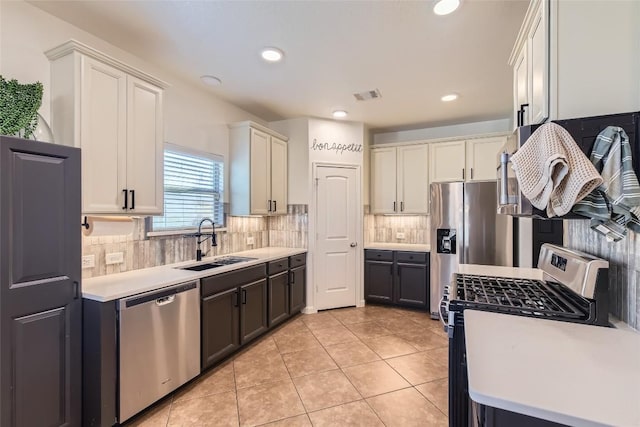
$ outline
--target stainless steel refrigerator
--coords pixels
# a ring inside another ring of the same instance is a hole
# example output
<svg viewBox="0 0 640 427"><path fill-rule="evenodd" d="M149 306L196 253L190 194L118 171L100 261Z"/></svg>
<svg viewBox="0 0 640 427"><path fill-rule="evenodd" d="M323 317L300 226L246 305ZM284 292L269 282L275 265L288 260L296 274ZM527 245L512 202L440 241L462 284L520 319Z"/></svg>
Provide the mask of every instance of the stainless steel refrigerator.
<svg viewBox="0 0 640 427"><path fill-rule="evenodd" d="M512 266L513 258L513 220L510 216L497 214L497 190L496 181L472 182L431 183L431 227L430 231L431 253L430 292L430 311L433 318L439 317L439 308L445 286L449 284L459 264L472 264Z"/></svg>

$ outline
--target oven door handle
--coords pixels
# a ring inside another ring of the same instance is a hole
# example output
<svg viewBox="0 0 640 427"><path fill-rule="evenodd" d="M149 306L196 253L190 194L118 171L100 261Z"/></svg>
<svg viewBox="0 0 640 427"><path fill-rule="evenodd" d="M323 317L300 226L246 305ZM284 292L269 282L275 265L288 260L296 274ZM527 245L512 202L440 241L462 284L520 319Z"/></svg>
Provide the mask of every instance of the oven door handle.
<svg viewBox="0 0 640 427"><path fill-rule="evenodd" d="M444 300L445 296L443 296L440 300L439 304L439 308L438 313L439 311L439 317L445 329L445 331L448 326L448 323L445 321L444 316L443 310L445 306Z"/></svg>

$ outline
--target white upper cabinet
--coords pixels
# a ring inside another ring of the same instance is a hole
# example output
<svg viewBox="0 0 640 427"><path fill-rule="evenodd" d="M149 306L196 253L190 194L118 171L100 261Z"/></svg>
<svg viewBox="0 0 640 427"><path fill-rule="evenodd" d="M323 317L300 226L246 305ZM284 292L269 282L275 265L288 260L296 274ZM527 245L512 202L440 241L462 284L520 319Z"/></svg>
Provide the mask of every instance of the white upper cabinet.
<svg viewBox="0 0 640 427"><path fill-rule="evenodd" d="M522 47L513 66L514 94L514 120L513 118L514 127L518 127L518 124L523 125L522 120L527 110L520 111L520 106L528 105L529 93L529 83L528 54L527 46L525 43ZM524 124L528 124L529 120L527 115L524 120Z"/></svg>
<svg viewBox="0 0 640 427"><path fill-rule="evenodd" d="M548 111L549 100L548 93L549 78L548 44L548 16L544 3L540 2L535 14L528 36L527 47L528 45L528 59L530 63L528 69L530 73L528 80L529 119L531 123L542 123L549 116Z"/></svg>
<svg viewBox="0 0 640 427"><path fill-rule="evenodd" d="M87 214L101 214L154 215L163 213L163 89L166 84L76 41L71 41L46 52L51 64L52 124L58 143L82 148L82 213Z"/></svg>
<svg viewBox="0 0 640 427"><path fill-rule="evenodd" d="M434 142L430 144L431 149L430 160L431 182L450 182L457 181L462 182L494 180L498 177L496 171L498 160L498 153L507 140L507 136L498 136L494 137L482 137L456 141Z"/></svg>
<svg viewBox="0 0 640 427"><path fill-rule="evenodd" d="M288 177L287 160L287 138L261 125L251 122L242 122L230 126L230 188L231 192L230 203L230 211L232 215L263 215L286 214L287 210L287 181Z"/></svg>
<svg viewBox="0 0 640 427"><path fill-rule="evenodd" d="M399 213L408 214L423 214L429 212L429 200L430 196L429 183L429 148L427 144L420 144L397 148L397 193Z"/></svg>
<svg viewBox="0 0 640 427"><path fill-rule="evenodd" d="M514 127L531 124L543 123L549 116L549 52L548 48L549 38L548 24L549 18L549 11L548 0L533 0L530 4L511 56L509 63L513 68L514 91L513 95L514 103Z"/></svg>
<svg viewBox="0 0 640 427"><path fill-rule="evenodd" d="M129 202L131 211L136 213L163 214L163 198L164 194L163 175L163 130L162 89L141 79L128 76L127 105L128 118L127 123L127 166L126 181L130 197Z"/></svg>
<svg viewBox="0 0 640 427"><path fill-rule="evenodd" d="M378 148L371 150L371 213L376 214L391 214L396 213L397 202L396 193L396 147Z"/></svg>
<svg viewBox="0 0 640 427"><path fill-rule="evenodd" d="M430 164L431 182L441 182L464 181L466 176L465 167L465 140L458 141L438 142L430 144L431 149Z"/></svg>
<svg viewBox="0 0 640 427"><path fill-rule="evenodd" d="M488 138L479 138L466 141L466 175L467 181L477 181L496 180L497 176L498 153L507 141L507 137L490 137Z"/></svg>
<svg viewBox="0 0 640 427"><path fill-rule="evenodd" d="M273 200L272 213L279 214L286 214L288 201L287 196L287 191L288 173L287 166L288 162L287 155L287 142L271 135L270 153L271 159L270 163L271 171L271 199Z"/></svg>
<svg viewBox="0 0 640 427"><path fill-rule="evenodd" d="M371 212L375 214L427 214L429 210L429 148L427 144L418 144L400 147L376 148L371 150Z"/></svg>

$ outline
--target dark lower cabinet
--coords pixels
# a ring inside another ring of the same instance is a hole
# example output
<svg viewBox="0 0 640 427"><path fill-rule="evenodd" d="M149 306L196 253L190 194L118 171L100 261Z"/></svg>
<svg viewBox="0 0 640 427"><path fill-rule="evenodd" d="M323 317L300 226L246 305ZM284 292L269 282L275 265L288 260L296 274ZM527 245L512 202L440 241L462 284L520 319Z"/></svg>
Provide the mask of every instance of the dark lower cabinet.
<svg viewBox="0 0 640 427"><path fill-rule="evenodd" d="M2 136L0 140L0 425L10 427L52 426L81 426L82 380L82 301L80 297L81 265L81 230L77 221L81 216L80 149Z"/></svg>
<svg viewBox="0 0 640 427"><path fill-rule="evenodd" d="M203 366L210 366L235 351L240 346L239 323L240 311L238 301L239 299L238 290L234 288L207 297L202 299L202 340L201 344L202 354L202 362Z"/></svg>
<svg viewBox="0 0 640 427"><path fill-rule="evenodd" d="M365 285L366 299L369 301L376 302L389 303L393 302L393 284L394 280L393 269L393 262L366 260L365 263Z"/></svg>
<svg viewBox="0 0 640 427"><path fill-rule="evenodd" d="M240 341L242 345L265 332L268 327L267 302L267 280L263 279L258 281L244 285L240 287L242 303L241 304L240 327Z"/></svg>
<svg viewBox="0 0 640 427"><path fill-rule="evenodd" d="M289 286L289 311L290 315L298 313L305 307L306 275L306 267L304 265L290 269Z"/></svg>
<svg viewBox="0 0 640 427"><path fill-rule="evenodd" d="M426 285L429 273L426 264L417 264L401 263L397 262L397 294L396 303L409 307L423 308L427 307L427 300L428 290Z"/></svg>
<svg viewBox="0 0 640 427"><path fill-rule="evenodd" d="M429 254L422 252L414 252L371 250L365 250L365 299L370 302L383 303L423 309L428 309L429 303Z"/></svg>
<svg viewBox="0 0 640 427"><path fill-rule="evenodd" d="M288 318L290 314L289 307L289 274L285 271L274 276L270 276L268 280L269 297L269 327L277 325Z"/></svg>

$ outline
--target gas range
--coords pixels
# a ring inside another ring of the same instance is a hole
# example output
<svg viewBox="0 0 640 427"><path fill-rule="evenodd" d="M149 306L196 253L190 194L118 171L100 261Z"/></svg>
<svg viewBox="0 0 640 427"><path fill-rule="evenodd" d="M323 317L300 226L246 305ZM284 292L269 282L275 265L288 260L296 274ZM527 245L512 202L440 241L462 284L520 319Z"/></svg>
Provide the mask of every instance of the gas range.
<svg viewBox="0 0 640 427"><path fill-rule="evenodd" d="M604 326L608 324L608 262L584 253L545 243L541 250L538 268L543 271L543 280L502 277L483 276L467 274L454 274L451 284L446 287L440 307L443 323L450 327L452 323L451 313L461 313L466 309L473 309L565 321L595 324Z"/></svg>
<svg viewBox="0 0 640 427"><path fill-rule="evenodd" d="M582 323L603 326L608 326L608 262L590 255L551 244L543 244L538 261L538 269L542 270L542 280L509 277L484 276L469 274L455 274L440 303L440 315L449 337L449 427L465 427L472 424L473 412L467 389L466 348L464 333L464 311L468 309L488 311L560 321ZM514 425L532 425L529 420L519 419Z"/></svg>

